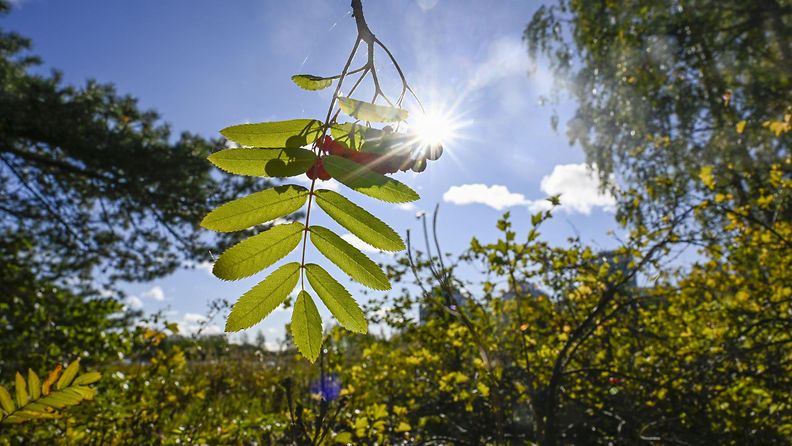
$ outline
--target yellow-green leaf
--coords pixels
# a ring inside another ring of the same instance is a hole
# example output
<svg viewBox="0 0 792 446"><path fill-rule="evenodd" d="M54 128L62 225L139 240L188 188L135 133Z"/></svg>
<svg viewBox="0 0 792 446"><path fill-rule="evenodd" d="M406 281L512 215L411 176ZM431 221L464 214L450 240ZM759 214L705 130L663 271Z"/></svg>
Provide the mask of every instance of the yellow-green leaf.
<svg viewBox="0 0 792 446"><path fill-rule="evenodd" d="M322 343L322 322L316 306L311 297L307 292L301 291L294 306L291 323L291 330L294 341L299 350L309 361L314 362L319 355Z"/></svg>
<svg viewBox="0 0 792 446"><path fill-rule="evenodd" d="M354 162L338 156L332 155L323 158L323 165L329 174L343 184L358 192L386 202L399 203L414 201L420 198L418 194L409 187L398 181L375 172Z"/></svg>
<svg viewBox="0 0 792 446"><path fill-rule="evenodd" d="M27 384L23 376L19 372L18 371L15 376L16 403L18 407L24 406L28 403L29 399L29 395L27 391Z"/></svg>
<svg viewBox="0 0 792 446"><path fill-rule="evenodd" d="M403 121L408 118L408 113L406 110L394 107L374 104L361 101L346 97L338 97L340 109L350 116L363 121L376 122L390 122Z"/></svg>
<svg viewBox="0 0 792 446"><path fill-rule="evenodd" d="M264 280L245 293L234 305L226 322L225 331L230 332L237 331L251 327L261 321L283 302L296 285L299 278L300 264L295 261L281 266Z"/></svg>
<svg viewBox="0 0 792 446"><path fill-rule="evenodd" d="M210 212L201 222L201 227L220 232L229 232L242 230L258 224L264 223L289 214L298 210L304 205L309 193L307 189L301 186L293 185L284 185L252 194L225 204Z"/></svg>
<svg viewBox="0 0 792 446"><path fill-rule="evenodd" d="M743 133L746 126L746 120L741 120L735 125L736 131L738 134L742 134Z"/></svg>
<svg viewBox="0 0 792 446"><path fill-rule="evenodd" d="M248 176L279 177L289 177L304 174L316 159L316 155L309 150L301 148L233 148L219 151L209 156L208 160L220 169L230 173Z"/></svg>
<svg viewBox="0 0 792 446"><path fill-rule="evenodd" d="M387 277L380 267L359 250L336 234L322 226L311 226L309 230L311 234L311 241L319 251L353 279L370 288L380 290L387 290L391 288Z"/></svg>
<svg viewBox="0 0 792 446"><path fill-rule="evenodd" d="M225 280L237 280L254 274L271 265L288 254L299 244L304 228L300 222L274 226L268 230L244 240L225 251L216 262L213 269L213 275Z"/></svg>
<svg viewBox="0 0 792 446"><path fill-rule="evenodd" d="M101 377L101 373L97 372L89 372L83 374L79 376L71 383L75 386L82 386L91 384L97 382Z"/></svg>
<svg viewBox="0 0 792 446"><path fill-rule="evenodd" d="M41 383L39 377L32 369L28 369L28 387L30 394L30 398L33 400L37 400L41 395Z"/></svg>
<svg viewBox="0 0 792 446"><path fill-rule="evenodd" d="M11 396L6 388L0 385L0 405L5 412L10 413L17 409Z"/></svg>
<svg viewBox="0 0 792 446"><path fill-rule="evenodd" d="M373 215L336 192L328 190L317 190L315 194L317 204L331 217L342 226L365 242L374 247L386 251L399 251L405 249L404 243L397 233L386 224Z"/></svg>
<svg viewBox="0 0 792 446"><path fill-rule="evenodd" d="M302 89L314 91L317 90L321 90L330 86L335 77L331 77L327 78L308 74L301 74L297 75L292 75L291 80Z"/></svg>
<svg viewBox="0 0 792 446"><path fill-rule="evenodd" d="M322 122L315 120L301 119L294 120L235 125L225 128L219 132L226 138L243 146L269 148L282 148L287 147L298 148L314 142L322 133Z"/></svg>
<svg viewBox="0 0 792 446"><path fill-rule="evenodd" d="M60 378L57 383L56 388L59 390L69 386L71 384L79 370L79 358L70 363L68 367L64 370Z"/></svg>
<svg viewBox="0 0 792 446"><path fill-rule="evenodd" d="M326 306L343 327L354 332L363 333L367 333L367 322L364 314L349 292L325 270L320 266L316 264L305 264L306 275L311 286Z"/></svg>

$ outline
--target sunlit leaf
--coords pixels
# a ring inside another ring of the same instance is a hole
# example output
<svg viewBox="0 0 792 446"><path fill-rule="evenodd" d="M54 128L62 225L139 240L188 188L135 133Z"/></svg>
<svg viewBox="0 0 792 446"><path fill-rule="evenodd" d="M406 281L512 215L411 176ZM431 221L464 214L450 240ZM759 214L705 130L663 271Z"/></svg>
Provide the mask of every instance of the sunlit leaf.
<svg viewBox="0 0 792 446"><path fill-rule="evenodd" d="M319 251L353 279L370 288L380 290L390 290L390 284L385 274L380 267L359 250L336 234L322 226L311 226L309 230L311 234L311 241Z"/></svg>
<svg viewBox="0 0 792 446"><path fill-rule="evenodd" d="M28 403L29 399L29 395L27 391L27 384L23 376L18 372L17 372L15 376L16 404L20 407L24 406Z"/></svg>
<svg viewBox="0 0 792 446"><path fill-rule="evenodd" d="M398 181L375 172L354 162L338 156L331 155L324 158L323 163L324 167L331 176L343 184L358 192L386 202L399 203L414 201L420 198L418 194L409 187Z"/></svg>
<svg viewBox="0 0 792 446"><path fill-rule="evenodd" d="M314 162L316 158L315 154L309 150L300 148L271 149L261 148L234 148L220 151L212 154L208 158L215 166L229 173L250 176L277 177L288 177L303 174Z"/></svg>
<svg viewBox="0 0 792 446"><path fill-rule="evenodd" d="M316 306L311 297L307 292L301 291L294 306L291 323L291 330L294 341L299 350L309 361L314 362L319 355L322 343L322 322Z"/></svg>
<svg viewBox="0 0 792 446"><path fill-rule="evenodd" d="M356 302L348 291L325 270L320 266L316 264L305 264L306 275L311 286L324 303L325 305L344 328L354 332L363 333L367 333L367 322L364 314Z"/></svg>
<svg viewBox="0 0 792 446"><path fill-rule="evenodd" d="M91 384L96 382L101 379L101 373L97 372L88 372L79 376L74 380L72 384L76 386L82 386Z"/></svg>
<svg viewBox="0 0 792 446"><path fill-rule="evenodd" d="M365 242L374 247L386 251L399 251L405 249L404 243L397 233L386 224L373 215L336 192L328 190L319 190L315 192L316 202L324 211L345 228Z"/></svg>
<svg viewBox="0 0 792 446"><path fill-rule="evenodd" d="M226 138L243 146L267 148L282 148L286 147L297 148L314 142L322 133L321 129L322 123L316 120L301 119L294 120L237 125L225 128L219 132Z"/></svg>
<svg viewBox="0 0 792 446"><path fill-rule="evenodd" d="M41 397L41 382L37 374L30 368L28 371L28 388L30 393L30 397L33 401Z"/></svg>
<svg viewBox="0 0 792 446"><path fill-rule="evenodd" d="M283 302L296 285L299 278L300 264L295 262L283 265L247 292L234 304L226 322L225 332L237 331L251 327L262 320Z"/></svg>
<svg viewBox="0 0 792 446"><path fill-rule="evenodd" d="M237 280L254 274L271 265L288 254L299 244L304 226L298 222L274 226L268 230L244 240L225 251L214 264L213 275L225 280Z"/></svg>
<svg viewBox="0 0 792 446"><path fill-rule="evenodd" d="M79 370L80 365L79 362L79 358L70 363L68 367L64 370L60 378L57 383L56 388L59 390L69 386L72 382L76 376Z"/></svg>
<svg viewBox="0 0 792 446"><path fill-rule="evenodd" d="M316 90L321 90L328 87L332 84L334 77L327 78L308 74L301 74L297 75L292 75L291 80L302 89L315 91Z"/></svg>
<svg viewBox="0 0 792 446"><path fill-rule="evenodd" d="M345 97L339 97L338 99L341 110L348 115L363 121L376 122L390 122L403 121L407 119L408 113L406 110L394 107L373 104Z"/></svg>
<svg viewBox="0 0 792 446"><path fill-rule="evenodd" d="M301 208L307 199L309 191L302 186L292 185L285 185L251 194L246 197L229 202L210 212L201 222L201 227L220 232L238 231L285 216L294 212Z"/></svg>
<svg viewBox="0 0 792 446"><path fill-rule="evenodd" d="M6 388L0 385L0 405L6 413L10 413L14 411L16 407L14 402L11 396Z"/></svg>

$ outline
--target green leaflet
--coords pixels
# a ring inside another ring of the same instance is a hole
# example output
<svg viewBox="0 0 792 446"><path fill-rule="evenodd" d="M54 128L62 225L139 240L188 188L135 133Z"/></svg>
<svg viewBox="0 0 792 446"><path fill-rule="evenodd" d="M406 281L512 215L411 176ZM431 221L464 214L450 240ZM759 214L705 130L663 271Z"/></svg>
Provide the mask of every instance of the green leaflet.
<svg viewBox="0 0 792 446"><path fill-rule="evenodd" d="M315 154L309 150L298 148L234 148L223 150L212 154L208 158L215 166L229 173L250 176L279 177L287 177L299 175L306 172L309 167L313 164L316 158Z"/></svg>
<svg viewBox="0 0 792 446"><path fill-rule="evenodd" d="M309 230L311 234L310 240L319 251L353 279L368 287L378 290L389 290L391 286L384 272L371 260L359 250L328 229L320 226L311 226Z"/></svg>
<svg viewBox="0 0 792 446"><path fill-rule="evenodd" d="M6 413L10 413L14 411L16 407L14 402L11 396L6 388L0 385L0 406Z"/></svg>
<svg viewBox="0 0 792 446"><path fill-rule="evenodd" d="M83 374L79 376L73 381L73 385L78 386L91 384L97 382L101 377L101 373L97 372L89 372Z"/></svg>
<svg viewBox="0 0 792 446"><path fill-rule="evenodd" d="M365 242L376 248L386 251L400 251L406 248L404 243L397 233L386 224L373 215L336 192L328 190L317 190L315 194L317 204L331 217L342 226Z"/></svg>
<svg viewBox="0 0 792 446"><path fill-rule="evenodd" d="M327 78L308 74L301 74L297 75L293 75L291 79L296 85L303 89L312 91L321 90L330 86L335 77L331 77Z"/></svg>
<svg viewBox="0 0 792 446"><path fill-rule="evenodd" d="M225 331L230 332L237 331L251 327L263 319L282 303L295 287L299 278L300 264L295 261L284 265L277 269L264 280L245 293L234 305L226 322Z"/></svg>
<svg viewBox="0 0 792 446"><path fill-rule="evenodd" d="M356 302L348 291L325 270L320 266L316 264L305 264L306 275L312 288L343 327L351 331L365 334L367 331L367 322L364 314Z"/></svg>
<svg viewBox="0 0 792 446"><path fill-rule="evenodd" d="M314 142L321 134L322 123L318 120L300 119L294 120L235 125L223 129L219 132L228 139L244 146L268 148L281 148L285 147L298 148Z"/></svg>
<svg viewBox="0 0 792 446"><path fill-rule="evenodd" d="M30 399L34 400L38 399L41 395L41 383L39 377L32 369L28 369L28 387L30 394Z"/></svg>
<svg viewBox="0 0 792 446"><path fill-rule="evenodd" d="M25 406L30 400L29 395L27 391L27 384L23 376L18 372L17 372L15 376L16 402L19 407Z"/></svg>
<svg viewBox="0 0 792 446"><path fill-rule="evenodd" d="M309 361L314 362L319 355L322 343L322 322L316 306L311 297L307 292L301 291L294 306L291 323L291 330L294 341L299 350Z"/></svg>
<svg viewBox="0 0 792 446"><path fill-rule="evenodd" d="M56 389L60 390L70 385L76 376L79 370L79 358L70 363L68 367L64 370L61 376L56 385Z"/></svg>
<svg viewBox="0 0 792 446"><path fill-rule="evenodd" d="M350 98L344 97L338 97L339 107L348 115L363 121L376 122L393 122L406 120L408 116L408 112L403 109L364 102Z"/></svg>
<svg viewBox="0 0 792 446"><path fill-rule="evenodd" d="M220 232L226 232L239 231L293 213L303 206L308 196L309 192L306 188L295 185L284 185L252 194L225 204L210 212L201 222L201 227Z"/></svg>
<svg viewBox="0 0 792 446"><path fill-rule="evenodd" d="M294 223L274 226L268 230L244 240L225 251L216 262L213 269L213 275L225 280L237 280L254 274L271 265L288 254L299 244L304 227L301 223Z"/></svg>
<svg viewBox="0 0 792 446"><path fill-rule="evenodd" d="M329 174L343 184L358 192L386 202L399 203L414 201L421 198L416 192L401 182L375 172L354 162L338 156L333 155L323 158L323 165Z"/></svg>

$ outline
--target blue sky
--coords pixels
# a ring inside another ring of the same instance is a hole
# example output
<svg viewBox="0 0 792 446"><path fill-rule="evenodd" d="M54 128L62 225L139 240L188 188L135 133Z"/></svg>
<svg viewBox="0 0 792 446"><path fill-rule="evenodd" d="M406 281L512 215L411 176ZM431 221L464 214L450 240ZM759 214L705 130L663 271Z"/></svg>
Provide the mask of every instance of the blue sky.
<svg viewBox="0 0 792 446"><path fill-rule="evenodd" d="M569 145L562 130L556 133L550 127L550 109L539 105L539 95L549 92L553 78L541 66L529 77L529 61L520 35L539 3L526 1L400 0L364 1L365 14L372 31L392 50L424 105L454 110L453 114L468 124L446 148L445 154L419 175L398 173L397 178L415 188L423 197L411 207L387 205L349 191L346 195L373 212L400 232L420 230L415 215L440 203L440 238L445 250L458 253L466 248L472 235L485 242L495 238L494 222L509 209L517 230L524 234L532 213L550 193L562 193L562 208L544 229L544 237L559 245L577 232L583 240L604 248L614 244L606 231L616 228L608 197L598 194L595 183L581 164L585 158L579 147ZM227 125L305 117L323 119L332 91L306 92L291 84L291 74L337 75L346 60L356 32L348 0L237 1L187 0L120 2L101 0L17 0L14 12L0 19L1 26L33 38L34 52L43 57L46 69L62 69L67 83L82 84L89 78L115 84L119 92L137 97L142 107L157 109L176 132L189 131L209 137ZM233 302L267 273L235 283L221 282L201 268L183 271L151 283L126 285L131 304L149 311L164 310L187 331L192 330L212 299L225 298ZM277 311L249 332L251 337L260 329L271 343L281 336L290 312ZM394 85L395 75L382 67L385 85ZM561 104L561 128L573 105ZM342 230L322 216L315 223ZM387 262L390 257L371 252L372 259ZM219 316L209 330L219 330L224 321Z"/></svg>

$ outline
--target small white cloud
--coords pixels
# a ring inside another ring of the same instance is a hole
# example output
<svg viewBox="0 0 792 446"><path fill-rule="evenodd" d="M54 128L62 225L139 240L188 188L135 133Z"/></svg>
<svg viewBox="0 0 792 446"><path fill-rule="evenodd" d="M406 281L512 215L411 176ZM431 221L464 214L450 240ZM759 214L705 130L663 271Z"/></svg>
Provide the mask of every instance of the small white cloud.
<svg viewBox="0 0 792 446"><path fill-rule="evenodd" d="M523 194L510 192L506 186L500 185L496 185L488 186L484 184L467 184L459 186L452 186L443 194L443 201L459 205L474 204L483 204L491 207L497 210L519 205L527 205L529 202Z"/></svg>
<svg viewBox="0 0 792 446"><path fill-rule="evenodd" d="M205 261L197 263L193 266L198 270L201 270L206 272L206 273L211 275L213 270L214 264L213 262Z"/></svg>
<svg viewBox="0 0 792 446"><path fill-rule="evenodd" d="M339 183L335 179L325 180L317 180L315 185L315 189L326 189L336 191L339 189ZM297 183L301 184L307 187L310 187L312 181L307 177L308 176L304 174L297 176L290 178L290 179Z"/></svg>
<svg viewBox="0 0 792 446"><path fill-rule="evenodd" d="M151 299L159 301L163 301L165 299L165 295L163 289L159 286L155 286L149 290L142 293L141 296L143 298Z"/></svg>
<svg viewBox="0 0 792 446"><path fill-rule="evenodd" d="M206 321L207 319L205 315L194 313L186 313L182 319L186 322L199 322Z"/></svg>
<svg viewBox="0 0 792 446"><path fill-rule="evenodd" d="M416 210L416 206L412 203L402 203L397 205L398 209L403 211L412 212Z"/></svg>
<svg viewBox="0 0 792 446"><path fill-rule="evenodd" d="M488 54L485 60L479 64L469 81L469 86L473 89L482 88L497 82L504 78L516 76L525 77L530 69L530 59L523 42L519 38L511 37L504 37L493 41L488 50Z"/></svg>
<svg viewBox="0 0 792 446"><path fill-rule="evenodd" d="M346 233L340 237L349 243L356 248L365 253L378 253L383 252L378 249L366 243L356 236L350 233Z"/></svg>
<svg viewBox="0 0 792 446"><path fill-rule="evenodd" d="M138 310L142 308L144 304L142 300L136 296L132 295L134 296L129 296L124 300L124 304L129 308L133 310Z"/></svg>
<svg viewBox="0 0 792 446"><path fill-rule="evenodd" d="M596 169L589 168L585 163L577 164L556 165L551 174L542 178L540 185L541 190L548 195L556 195L560 194L561 208L567 212L576 212L588 215L595 208L599 207L606 211L614 211L616 202L614 197L609 193L600 191L600 183ZM548 206L546 200L540 200L545 203L540 206Z"/></svg>
<svg viewBox="0 0 792 446"><path fill-rule="evenodd" d="M540 189L549 196L560 195L561 208L569 213L577 212L588 215L595 208L600 208L606 211L613 211L615 207L615 198L609 193L600 191L600 184L597 171L582 163L574 164L556 165L551 173L543 177L540 184ZM548 209L552 206L546 199L529 200L523 194L509 191L507 187L502 185L466 184L459 186L453 186L444 193L443 201L459 205L474 204L483 204L498 210L516 206L525 206L532 212Z"/></svg>

